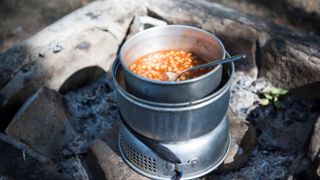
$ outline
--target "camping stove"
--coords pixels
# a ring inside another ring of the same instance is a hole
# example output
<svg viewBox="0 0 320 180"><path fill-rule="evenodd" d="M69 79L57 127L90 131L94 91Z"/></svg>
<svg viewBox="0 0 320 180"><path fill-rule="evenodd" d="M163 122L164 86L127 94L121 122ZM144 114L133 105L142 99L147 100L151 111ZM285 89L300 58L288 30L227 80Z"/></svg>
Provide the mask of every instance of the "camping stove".
<svg viewBox="0 0 320 180"><path fill-rule="evenodd" d="M126 89L119 63L115 62L113 69L114 82L118 93L118 104L120 108L121 122L119 138L119 146L122 158L133 169L141 174L154 179L193 179L204 175L217 168L224 160L229 150L230 145L230 141L228 125L228 119L226 113L228 108L230 83L232 79L233 64L226 64L223 68L223 79L221 85L218 90L209 95L199 102L188 104L179 104L175 106L163 104L159 104L137 98L131 94Z"/></svg>
<svg viewBox="0 0 320 180"><path fill-rule="evenodd" d="M204 175L217 168L224 160L230 147L230 140L227 113L230 95L230 87L233 79L234 67L233 63L227 63L217 67L222 71L211 71L212 78L209 74L189 80L177 82L162 82L148 79L136 75L127 68L129 61L152 51L167 49L190 49L195 53L203 56L211 60L225 57L230 57L219 40L211 34L202 30L191 27L172 25L147 30L137 34L125 43L120 50L119 57L113 64L112 73L114 83L118 96L118 103L122 120L119 137L119 146L122 158L133 169L141 174L154 179L193 179ZM201 93L201 97L186 99L179 99L182 95L188 98ZM216 83L209 83L206 79L217 78ZM211 90L207 92L203 92L207 88ZM215 58L211 55L220 56Z"/></svg>
<svg viewBox="0 0 320 180"><path fill-rule="evenodd" d="M150 143L144 143L145 139L141 140L139 135L138 135L123 122L121 126L119 138L119 146L122 157L129 166L139 173L144 175L153 179L174 179L179 176L183 179L191 179L203 176L215 169L222 163L225 158L230 147L230 137L228 133L228 119L226 115L219 125L212 131L206 135L183 142L175 143L152 142L159 144L150 145ZM157 148L161 149L165 148L173 153L181 162L179 163L175 163L167 161L160 157L153 148ZM213 148L218 144L222 145L218 148Z"/></svg>
<svg viewBox="0 0 320 180"><path fill-rule="evenodd" d="M224 160L230 148L230 141L228 125L228 119L226 113L228 108L230 83L232 79L232 73L234 68L233 64L226 64L223 68L223 80L219 89L201 100L201 101L189 104L179 104L175 106L163 104L159 104L148 101L142 100L127 92L122 74L121 67L117 61L116 61L113 67L113 73L114 81L118 94L118 103L120 108L121 122L119 138L119 146L122 158L133 169L143 175L155 179L193 179L204 175L217 168Z"/></svg>

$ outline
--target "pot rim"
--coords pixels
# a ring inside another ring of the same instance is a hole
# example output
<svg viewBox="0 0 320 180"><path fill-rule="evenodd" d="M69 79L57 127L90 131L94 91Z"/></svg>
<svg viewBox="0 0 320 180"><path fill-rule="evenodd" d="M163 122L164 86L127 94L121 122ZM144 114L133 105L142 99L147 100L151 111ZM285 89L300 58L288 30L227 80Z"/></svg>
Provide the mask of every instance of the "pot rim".
<svg viewBox="0 0 320 180"><path fill-rule="evenodd" d="M136 74L129 69L127 65L124 64L123 59L124 59L123 54L123 49L127 46L129 41L140 36L144 33L151 32L158 29L169 28L184 28L199 31L208 35L218 43L218 44L221 48L223 52L222 57L221 59L225 59L226 55L226 51L224 46L220 39L219 40L216 36L209 32L205 30L191 26L185 25L162 25L164 26L159 26L150 28L140 32L134 35L125 42L120 49L119 55L119 59L121 64L125 71L129 72L130 74L131 75L141 80L146 81L150 83L161 85L168 85L187 84L192 83L199 80L206 78L217 71L218 71L219 68L222 68L220 64L210 71L198 77L182 81L176 81L172 82L168 81L162 81L145 78Z"/></svg>
<svg viewBox="0 0 320 180"><path fill-rule="evenodd" d="M112 71L112 76L115 86L118 90L121 93L126 97L135 102L138 102L139 104L148 106L165 107L171 108L178 107L176 108L188 107L188 106L200 104L211 99L214 99L220 95L218 94L223 94L222 92L229 87L230 87L232 81L234 77L234 72L235 66L234 68L234 63L229 63L227 64L231 64L231 72L229 78L225 84L220 88L216 91L213 92L207 96L197 100L187 102L179 103L165 103L155 102L143 99L136 96L128 92L118 83L117 76L117 71L121 64L118 62L119 60L117 57L113 64ZM227 56L230 56L228 52L224 51Z"/></svg>
<svg viewBox="0 0 320 180"><path fill-rule="evenodd" d="M119 91L119 93L123 94L123 95L127 100L136 105L144 108L156 111L176 112L183 111L188 111L201 108L204 107L219 98L223 95L224 95L224 92L228 90L227 88L223 88L223 92L222 92L216 96L212 97L212 98L207 100L207 101L200 102L196 104L190 103L189 106L159 106L155 104L147 104L143 102L133 99L132 97L126 96L123 91Z"/></svg>

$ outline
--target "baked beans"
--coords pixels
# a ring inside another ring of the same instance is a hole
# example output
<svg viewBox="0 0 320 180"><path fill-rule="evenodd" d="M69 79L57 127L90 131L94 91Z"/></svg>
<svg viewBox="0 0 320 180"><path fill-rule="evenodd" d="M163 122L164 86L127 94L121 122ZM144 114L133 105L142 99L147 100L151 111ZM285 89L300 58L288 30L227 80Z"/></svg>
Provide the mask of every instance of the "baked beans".
<svg viewBox="0 0 320 180"><path fill-rule="evenodd" d="M133 64L129 65L129 69L133 72L140 76L151 79L163 81L168 81L168 77L166 72L173 72L178 74L184 70L198 65L207 63L207 61L199 59L198 57L194 55L190 52L179 50L162 50L160 51L154 52L143 56L136 60ZM181 75L178 81L190 79L200 76L212 70L212 68L207 68L205 69L201 69L187 72Z"/></svg>

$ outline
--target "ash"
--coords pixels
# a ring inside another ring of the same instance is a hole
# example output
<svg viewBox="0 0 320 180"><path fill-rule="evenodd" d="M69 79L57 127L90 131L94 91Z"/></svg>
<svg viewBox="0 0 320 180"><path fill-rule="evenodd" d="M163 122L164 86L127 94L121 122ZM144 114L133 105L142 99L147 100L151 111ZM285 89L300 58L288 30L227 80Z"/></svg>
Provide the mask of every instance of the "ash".
<svg viewBox="0 0 320 180"><path fill-rule="evenodd" d="M294 160L295 156L294 154L279 152L275 152L259 151L256 149L252 154L249 159L246 166L237 171L229 172L221 174L217 176L216 177L217 180L230 179L282 179L286 176L288 167L289 167L293 160Z"/></svg>
<svg viewBox="0 0 320 180"><path fill-rule="evenodd" d="M112 79L107 76L103 76L91 85L69 92L64 96L70 111L74 119L72 123L79 133L79 137L75 138L74 142L70 145L74 147L74 149L78 146L85 148L90 142L96 138L98 138L111 128L114 120L118 118L118 108L116 98L116 92L113 85Z"/></svg>
<svg viewBox="0 0 320 180"><path fill-rule="evenodd" d="M74 178L72 179L83 180L88 180L89 178L87 173L83 166L82 167L81 160L77 157L73 158L72 158L59 162L58 161L57 168L58 166L58 171L62 173L69 174Z"/></svg>

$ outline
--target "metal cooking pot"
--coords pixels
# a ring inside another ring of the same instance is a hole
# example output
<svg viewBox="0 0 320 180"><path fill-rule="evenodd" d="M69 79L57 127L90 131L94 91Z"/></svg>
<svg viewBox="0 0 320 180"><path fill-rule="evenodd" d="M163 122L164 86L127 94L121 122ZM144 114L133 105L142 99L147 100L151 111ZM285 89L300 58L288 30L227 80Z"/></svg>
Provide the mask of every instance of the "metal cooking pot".
<svg viewBox="0 0 320 180"><path fill-rule="evenodd" d="M225 58L225 50L223 45L217 37L206 31L194 27L181 25L169 25L167 26L161 26L148 29L137 34L132 37L124 43L120 50L119 56L120 62L124 70L124 75L128 91L138 97L155 102L172 103L190 102L204 97L211 93L220 84L222 71L221 65L216 66L213 70L199 77L188 80L176 82L167 82L148 79L137 75L127 68L131 64L138 58L149 53L161 50L183 50L191 52L200 58L207 61L211 61Z"/></svg>
<svg viewBox="0 0 320 180"><path fill-rule="evenodd" d="M139 98L128 92L122 79L123 74L125 71L119 63L118 61L115 61L113 68L113 78L118 95L118 102L121 113L124 119L131 128L138 133L148 138L164 142L171 142L184 141L204 135L213 130L223 119L227 111L230 93L229 91L234 69L233 63L229 63L222 66L222 80L218 87L218 90L201 99L187 103L161 103L149 101Z"/></svg>

